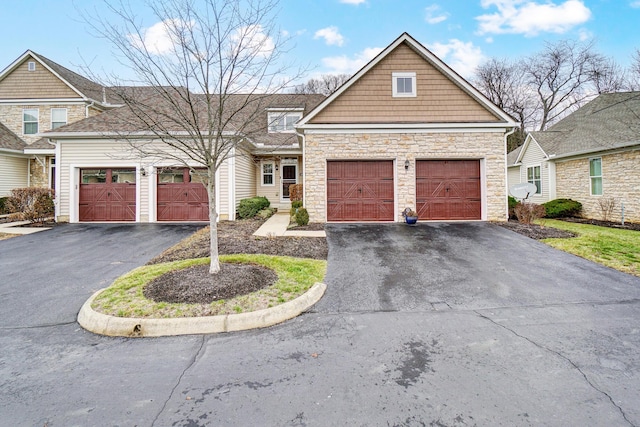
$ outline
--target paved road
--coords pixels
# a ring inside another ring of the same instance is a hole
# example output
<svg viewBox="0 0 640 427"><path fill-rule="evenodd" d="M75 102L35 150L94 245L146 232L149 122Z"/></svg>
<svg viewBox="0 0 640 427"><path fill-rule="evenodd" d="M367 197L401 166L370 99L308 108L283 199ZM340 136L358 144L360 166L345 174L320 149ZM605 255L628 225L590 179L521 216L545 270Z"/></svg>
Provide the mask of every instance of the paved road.
<svg viewBox="0 0 640 427"><path fill-rule="evenodd" d="M640 425L640 326L640 279L603 268L489 224L454 224L329 226L330 253L327 294L311 313L269 329L230 334L149 339L106 338L83 331L72 319L86 297L121 273L148 260L187 230L150 231L141 228L66 226L42 234L0 241L0 334L0 425L55 426L115 425L119 426L282 425L301 426L354 425L410 426L533 425Z"/></svg>

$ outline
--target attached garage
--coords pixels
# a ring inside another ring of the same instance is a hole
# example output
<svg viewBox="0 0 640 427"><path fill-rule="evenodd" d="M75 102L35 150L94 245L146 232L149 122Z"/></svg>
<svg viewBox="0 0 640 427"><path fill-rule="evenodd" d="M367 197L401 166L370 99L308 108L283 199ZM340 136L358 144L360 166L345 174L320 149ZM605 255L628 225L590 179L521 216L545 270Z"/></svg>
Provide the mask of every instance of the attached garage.
<svg viewBox="0 0 640 427"><path fill-rule="evenodd" d="M482 218L481 205L481 193L480 164L479 160L417 160L416 165L416 196L417 212L420 219L429 220L478 220Z"/></svg>
<svg viewBox="0 0 640 427"><path fill-rule="evenodd" d="M201 180L197 175L192 175L189 168L163 168L157 172L157 221L209 221L209 212L207 191Z"/></svg>
<svg viewBox="0 0 640 427"><path fill-rule="evenodd" d="M136 169L93 168L80 170L81 179L79 191L79 221L135 221L136 217Z"/></svg>
<svg viewBox="0 0 640 427"><path fill-rule="evenodd" d="M327 161L327 221L339 222L344 221L394 221L394 163L390 160L384 161Z"/></svg>

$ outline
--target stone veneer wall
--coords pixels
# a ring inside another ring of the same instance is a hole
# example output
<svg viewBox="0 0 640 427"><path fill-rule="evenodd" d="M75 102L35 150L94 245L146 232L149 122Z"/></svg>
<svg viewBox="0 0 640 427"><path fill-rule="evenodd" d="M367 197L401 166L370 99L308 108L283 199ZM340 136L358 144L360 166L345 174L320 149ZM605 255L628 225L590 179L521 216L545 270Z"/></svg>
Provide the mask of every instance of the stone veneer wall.
<svg viewBox="0 0 640 427"><path fill-rule="evenodd" d="M598 202L604 198L616 198L617 205L610 220L621 221L621 213L620 204L624 201L625 213L625 221L640 222L640 151L636 150L602 156L603 192L602 196L591 196L590 191L589 158L584 158L573 160L556 162L556 180L557 198L568 198L579 201L583 206L583 216L589 218L602 219L601 211Z"/></svg>
<svg viewBox="0 0 640 427"><path fill-rule="evenodd" d="M305 205L309 212L311 222L326 222L326 160L396 160L396 200L398 208L397 219L402 220L401 211L407 206L416 207L415 160L444 159L484 159L486 187L483 191L487 200L486 213L483 205L483 218L495 221L505 221L507 217L506 194L506 179L504 134L500 132L475 132L455 133L356 133L330 134L308 133L305 138ZM410 169L405 172L404 163L408 159L411 163Z"/></svg>
<svg viewBox="0 0 640 427"><path fill-rule="evenodd" d="M38 136L28 135L23 135L23 109L30 108L37 108L39 111L39 132L43 132L51 130L51 108L67 108L67 123L72 123L85 118L85 103L81 104L63 104L59 105L55 104L37 105L0 105L0 121L8 128L29 145L42 137Z"/></svg>

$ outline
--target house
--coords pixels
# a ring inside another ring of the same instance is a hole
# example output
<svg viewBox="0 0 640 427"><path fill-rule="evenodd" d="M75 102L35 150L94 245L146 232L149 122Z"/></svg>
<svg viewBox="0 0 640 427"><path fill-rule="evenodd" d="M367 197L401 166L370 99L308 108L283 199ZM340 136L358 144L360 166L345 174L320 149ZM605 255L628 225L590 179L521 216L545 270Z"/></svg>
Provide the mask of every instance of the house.
<svg viewBox="0 0 640 427"><path fill-rule="evenodd" d="M286 210L290 207L289 185L303 183L305 204L312 222L403 221L402 212L407 207L416 210L422 220L507 220L506 177L506 135L519 125L432 53L405 32L330 96L281 94L256 96L261 102L261 116L256 119L256 131L249 136L236 129L234 137L244 138L215 174L217 209L220 219L235 219L235 208L241 199L257 195L268 197L273 206ZM101 113L39 134L55 149L55 185L57 192L56 217L58 221L135 221L142 222L207 220L207 199L193 164L184 159L189 168L179 162L132 156L130 144L157 144L157 137L129 117L127 107L107 108ZM254 95L236 95L245 101Z"/></svg>
<svg viewBox="0 0 640 427"><path fill-rule="evenodd" d="M493 104L477 90L410 35L404 33L296 125L303 138L304 200L312 222L357 221L402 221L401 212L408 207L417 211L421 220L506 220L506 134L519 124Z"/></svg>
<svg viewBox="0 0 640 427"><path fill-rule="evenodd" d="M41 133L94 115L117 106L108 102L103 87L33 51L28 50L0 73L0 142L0 197L7 196L12 188L30 186L53 187L55 182L55 156L54 147L41 137Z"/></svg>
<svg viewBox="0 0 640 427"><path fill-rule="evenodd" d="M616 206L611 215L612 220L622 220L622 206L627 221L640 222L640 92L621 92L601 95L544 131L529 132L523 145L508 154L508 186L529 181L537 186L537 192L529 198L533 203L541 203L558 198L569 198L580 202L583 206L583 216L590 218L601 218L602 210L600 205L615 201Z"/></svg>

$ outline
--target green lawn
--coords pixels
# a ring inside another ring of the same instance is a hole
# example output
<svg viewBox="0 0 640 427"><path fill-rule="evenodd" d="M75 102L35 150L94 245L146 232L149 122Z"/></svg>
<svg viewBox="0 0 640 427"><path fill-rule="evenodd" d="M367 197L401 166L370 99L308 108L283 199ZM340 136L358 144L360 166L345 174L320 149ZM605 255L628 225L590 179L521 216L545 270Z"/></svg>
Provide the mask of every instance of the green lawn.
<svg viewBox="0 0 640 427"><path fill-rule="evenodd" d="M554 238L542 240L547 244L553 247L618 270L627 273L640 277L640 232L636 231L602 227L586 224L573 223L550 219L537 221L541 225L565 230L575 233L578 237L561 239Z"/></svg>
<svg viewBox="0 0 640 427"><path fill-rule="evenodd" d="M139 317L162 318L205 316L221 314L229 314L253 311L274 306L291 300L301 295L317 282L321 282L326 272L326 261L320 260L264 255L241 255L221 255L219 261L231 263L251 263L261 265L274 270L278 276L278 281L273 285L253 293L226 300L216 301L210 304L184 304L157 302L147 299L143 294L143 287L155 278L170 271L209 263L209 258L192 259L144 266L136 269L120 277L94 300L91 308L102 313L120 317Z"/></svg>

